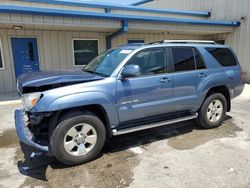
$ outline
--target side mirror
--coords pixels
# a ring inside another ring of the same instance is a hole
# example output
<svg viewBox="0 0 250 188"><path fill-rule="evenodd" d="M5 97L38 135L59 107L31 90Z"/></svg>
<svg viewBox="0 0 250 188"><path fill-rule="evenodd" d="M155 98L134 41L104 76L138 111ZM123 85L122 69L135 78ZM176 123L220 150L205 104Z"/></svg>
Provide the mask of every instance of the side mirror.
<svg viewBox="0 0 250 188"><path fill-rule="evenodd" d="M121 74L123 78L131 77L135 77L139 76L141 72L140 73L140 69L139 65L131 64L126 66L125 66Z"/></svg>

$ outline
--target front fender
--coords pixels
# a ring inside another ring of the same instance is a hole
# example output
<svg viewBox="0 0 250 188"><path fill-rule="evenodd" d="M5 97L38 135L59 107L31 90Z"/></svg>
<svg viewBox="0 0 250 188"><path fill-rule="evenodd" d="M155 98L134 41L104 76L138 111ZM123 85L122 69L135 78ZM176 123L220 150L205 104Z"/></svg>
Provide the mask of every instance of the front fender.
<svg viewBox="0 0 250 188"><path fill-rule="evenodd" d="M100 105L104 108L106 112L111 126L115 124L118 124L118 119L115 102L113 98L108 96L101 92L85 92L83 93L77 93L65 95L57 98L52 101L48 104L44 105L38 103L32 111L36 111L37 112L41 111L45 112L58 111L62 110L76 107L80 107L88 105Z"/></svg>

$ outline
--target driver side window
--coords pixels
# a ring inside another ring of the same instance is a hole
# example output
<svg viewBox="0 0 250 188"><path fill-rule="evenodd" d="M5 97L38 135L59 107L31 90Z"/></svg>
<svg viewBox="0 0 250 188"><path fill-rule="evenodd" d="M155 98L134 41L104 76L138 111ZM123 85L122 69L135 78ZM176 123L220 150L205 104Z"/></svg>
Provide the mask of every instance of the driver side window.
<svg viewBox="0 0 250 188"><path fill-rule="evenodd" d="M134 64L134 65L138 65L140 68L140 72L141 72L140 76L154 75L158 74L162 74L167 72L166 59L166 50L161 48L162 49L150 49L141 51L134 55L128 63L127 65Z"/></svg>

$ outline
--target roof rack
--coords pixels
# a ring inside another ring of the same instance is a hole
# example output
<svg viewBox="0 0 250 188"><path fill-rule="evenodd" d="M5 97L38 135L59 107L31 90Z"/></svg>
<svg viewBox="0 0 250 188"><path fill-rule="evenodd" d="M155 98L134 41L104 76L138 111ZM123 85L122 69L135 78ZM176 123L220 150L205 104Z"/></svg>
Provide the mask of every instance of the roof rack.
<svg viewBox="0 0 250 188"><path fill-rule="evenodd" d="M121 47L132 46L142 46L146 44L143 43L125 43L127 44L123 44L117 47Z"/></svg>
<svg viewBox="0 0 250 188"><path fill-rule="evenodd" d="M147 44L159 44L168 43L172 43L179 44L177 43L188 44L211 44L215 45L216 43L214 41L198 40L163 40L161 41L157 41L149 43Z"/></svg>

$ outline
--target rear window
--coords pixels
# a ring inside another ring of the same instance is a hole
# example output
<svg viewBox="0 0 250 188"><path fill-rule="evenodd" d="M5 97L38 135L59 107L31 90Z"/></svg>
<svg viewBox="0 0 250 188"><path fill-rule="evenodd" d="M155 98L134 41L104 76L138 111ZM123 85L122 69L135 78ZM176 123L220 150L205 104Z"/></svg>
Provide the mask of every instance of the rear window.
<svg viewBox="0 0 250 188"><path fill-rule="evenodd" d="M220 64L221 65L226 67L229 66L236 66L237 64L237 62L234 56L231 51L232 50L230 50L226 48L206 48L206 49Z"/></svg>

